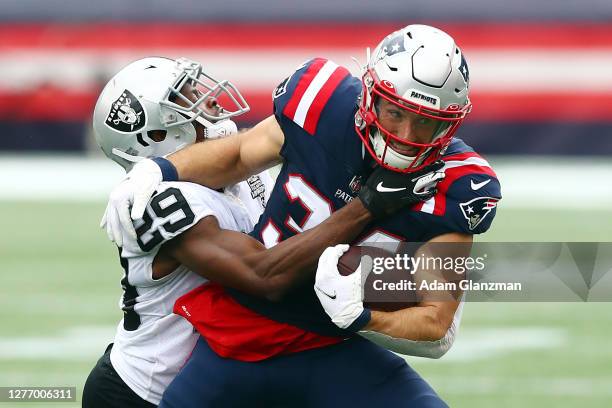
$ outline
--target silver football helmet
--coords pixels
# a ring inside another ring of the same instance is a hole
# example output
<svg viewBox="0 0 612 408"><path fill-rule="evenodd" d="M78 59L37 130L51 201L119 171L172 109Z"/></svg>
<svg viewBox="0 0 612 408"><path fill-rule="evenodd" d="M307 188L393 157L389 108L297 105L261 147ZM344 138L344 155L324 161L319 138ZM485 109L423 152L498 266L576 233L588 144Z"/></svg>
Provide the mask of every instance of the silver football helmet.
<svg viewBox="0 0 612 408"><path fill-rule="evenodd" d="M447 147L456 131L472 108L468 97L469 85L469 72L465 58L453 39L446 33L433 27L424 25L410 25L389 35L377 46L372 55L368 55L368 63L362 76L363 90L358 111L356 115L356 129L366 148L372 156L380 165L395 171L404 172L416 171L439 158ZM439 125L429 143L416 143L401 138L384 128L378 120L377 105L382 98L401 109L438 121ZM393 149L392 144L405 146L410 150L418 152L413 156L402 154Z"/></svg>
<svg viewBox="0 0 612 408"><path fill-rule="evenodd" d="M96 103L93 116L93 125L96 141L107 156L129 171L135 162L148 157L167 155L195 142L199 131L203 138L214 138L236 131L236 125L229 119L249 111L249 106L237 88L227 80L219 81L203 72L201 64L184 58L175 60L161 57L149 57L131 63L114 76L103 89ZM231 111L218 104L221 100Z"/></svg>

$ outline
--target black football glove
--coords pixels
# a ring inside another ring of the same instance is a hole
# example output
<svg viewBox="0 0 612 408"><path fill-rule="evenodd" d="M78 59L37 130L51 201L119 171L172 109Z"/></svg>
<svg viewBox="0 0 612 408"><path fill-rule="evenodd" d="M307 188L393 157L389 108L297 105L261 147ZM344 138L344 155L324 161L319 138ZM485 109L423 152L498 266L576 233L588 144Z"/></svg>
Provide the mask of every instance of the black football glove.
<svg viewBox="0 0 612 408"><path fill-rule="evenodd" d="M440 171L444 165L443 161L439 160L413 173L399 173L379 167L371 174L359 192L359 197L367 209L377 218L386 216L400 209L430 199L436 192L436 184L445 177L444 171Z"/></svg>

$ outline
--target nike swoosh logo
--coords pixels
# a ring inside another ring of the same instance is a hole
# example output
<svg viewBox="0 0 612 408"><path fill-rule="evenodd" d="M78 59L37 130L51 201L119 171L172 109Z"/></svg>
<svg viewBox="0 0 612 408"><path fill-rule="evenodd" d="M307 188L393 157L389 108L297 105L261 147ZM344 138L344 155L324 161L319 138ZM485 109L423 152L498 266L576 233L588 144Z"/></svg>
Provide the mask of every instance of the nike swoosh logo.
<svg viewBox="0 0 612 408"><path fill-rule="evenodd" d="M317 290L322 293L326 296L333 300L335 300L337 296L336 292L334 290L334 294L332 295L329 294L321 289L321 288L317 286Z"/></svg>
<svg viewBox="0 0 612 408"><path fill-rule="evenodd" d="M406 189L406 187L396 188L392 188L384 187L382 182L383 181L379 182L376 188L377 191L380 192L394 192L401 191Z"/></svg>
<svg viewBox="0 0 612 408"><path fill-rule="evenodd" d="M487 184L492 180L490 179L484 181L479 183L475 183L474 180L470 180L471 182L471 188L474 190L478 190Z"/></svg>

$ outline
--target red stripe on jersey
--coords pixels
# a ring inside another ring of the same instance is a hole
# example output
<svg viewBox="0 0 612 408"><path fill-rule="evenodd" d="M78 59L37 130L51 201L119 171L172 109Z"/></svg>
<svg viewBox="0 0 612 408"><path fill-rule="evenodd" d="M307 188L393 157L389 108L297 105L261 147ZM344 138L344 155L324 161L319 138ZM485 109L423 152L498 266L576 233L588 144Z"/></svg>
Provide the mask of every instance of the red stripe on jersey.
<svg viewBox="0 0 612 408"><path fill-rule="evenodd" d="M412 209L414 211L421 211L424 205L425 205L425 201L421 201L413 206Z"/></svg>
<svg viewBox="0 0 612 408"><path fill-rule="evenodd" d="M467 159L473 157L477 157L482 159L482 158L478 153L474 152L461 152L463 153L459 153L447 156L444 156L443 159L445 162L454 161L459 161Z"/></svg>
<svg viewBox="0 0 612 408"><path fill-rule="evenodd" d="M438 193L434 196L435 204L433 214L440 216L444 215L446 210L446 194L453 182L462 177L469 174L486 174L493 177L496 177L495 172L489 167L473 164L469 164L464 166L455 167L445 170L445 178L437 185Z"/></svg>
<svg viewBox="0 0 612 408"><path fill-rule="evenodd" d="M190 322L205 339L211 348L221 357L244 361L260 361L274 356L293 353L326 346L338 343L344 339L337 337L327 337L303 330L291 325L274 321L243 306L234 300L220 285L212 283L206 283L182 296L175 302L173 312L183 317Z"/></svg>
<svg viewBox="0 0 612 408"><path fill-rule="evenodd" d="M310 64L305 73L300 78L290 98L283 111L284 115L292 120L294 120L297 108L305 92L317 74L328 60L321 58L317 58Z"/></svg>
<svg viewBox="0 0 612 408"><path fill-rule="evenodd" d="M469 158L474 157L482 158L475 152L464 152L448 156L444 156L443 159L445 162L452 161L462 161ZM441 186L445 181L449 179L449 174L453 174L450 172L451 168L445 171L446 176L444 180L438 184L437 189L438 187L438 193L434 198L435 202L437 203L439 196ZM422 201L414 205L412 208L413 211L422 211L423 208L426 202ZM443 215L443 211L442 214L436 214L439 215ZM445 188L448 189L448 187Z"/></svg>
<svg viewBox="0 0 612 408"><path fill-rule="evenodd" d="M350 74L346 68L338 66L334 71L330 77L316 95L309 109L305 119L304 128L310 135L314 135L322 111L339 84Z"/></svg>

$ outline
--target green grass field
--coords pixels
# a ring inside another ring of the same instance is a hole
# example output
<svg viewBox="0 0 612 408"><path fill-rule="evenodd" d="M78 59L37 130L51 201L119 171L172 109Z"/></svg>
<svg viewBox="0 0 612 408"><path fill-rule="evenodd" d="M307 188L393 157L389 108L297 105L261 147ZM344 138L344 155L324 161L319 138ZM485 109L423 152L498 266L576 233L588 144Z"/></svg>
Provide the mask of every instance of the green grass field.
<svg viewBox="0 0 612 408"><path fill-rule="evenodd" d="M1 225L4 232L0 236L0 267L2 279L0 302L0 386L76 386L80 394L87 374L112 337L114 327L120 318L117 302L120 295L121 270L115 258L116 250L97 225L105 203L0 202ZM409 358L409 362L427 379L452 407L590 407L610 407L612 398L612 348L608 347L612 331L609 305L604 303L471 303L466 306L462 326L454 348L440 360ZM612 241L612 211L508 210L501 207L493 229L485 237L491 241ZM77 407L81 402L68 404L53 403L53 407ZM0 408L12 405L0 402ZM43 406L29 403L25 406Z"/></svg>

